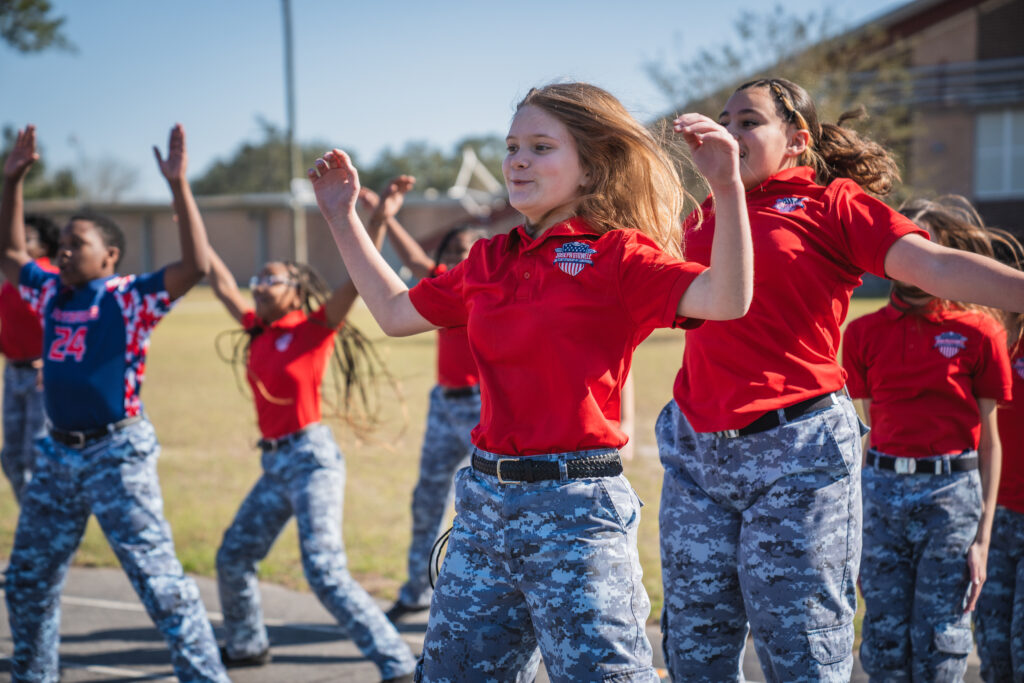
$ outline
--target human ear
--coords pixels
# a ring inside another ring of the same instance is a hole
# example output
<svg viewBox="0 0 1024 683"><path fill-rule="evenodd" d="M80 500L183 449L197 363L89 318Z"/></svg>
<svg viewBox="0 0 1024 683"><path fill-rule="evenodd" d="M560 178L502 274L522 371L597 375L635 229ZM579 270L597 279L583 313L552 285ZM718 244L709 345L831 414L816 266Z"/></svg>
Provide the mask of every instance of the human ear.
<svg viewBox="0 0 1024 683"><path fill-rule="evenodd" d="M116 268L116 264L118 263L120 256L120 249L115 246L106 246L106 257L104 267L106 267L108 263L113 265L110 267Z"/></svg>
<svg viewBox="0 0 1024 683"><path fill-rule="evenodd" d="M790 157L799 157L810 147L811 141L811 136L808 130L801 129L795 129L790 133L786 148L786 155Z"/></svg>

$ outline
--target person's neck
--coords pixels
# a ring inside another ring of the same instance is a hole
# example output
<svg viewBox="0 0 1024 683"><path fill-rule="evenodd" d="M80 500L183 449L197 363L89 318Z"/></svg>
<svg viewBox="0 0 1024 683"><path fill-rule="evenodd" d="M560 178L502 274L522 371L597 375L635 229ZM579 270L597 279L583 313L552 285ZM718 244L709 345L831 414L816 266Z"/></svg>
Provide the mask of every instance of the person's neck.
<svg viewBox="0 0 1024 683"><path fill-rule="evenodd" d="M576 205L574 201L573 203L559 206L552 209L543 215L534 223L527 217L524 228L531 238L536 239L542 236L548 229L573 217L576 213Z"/></svg>

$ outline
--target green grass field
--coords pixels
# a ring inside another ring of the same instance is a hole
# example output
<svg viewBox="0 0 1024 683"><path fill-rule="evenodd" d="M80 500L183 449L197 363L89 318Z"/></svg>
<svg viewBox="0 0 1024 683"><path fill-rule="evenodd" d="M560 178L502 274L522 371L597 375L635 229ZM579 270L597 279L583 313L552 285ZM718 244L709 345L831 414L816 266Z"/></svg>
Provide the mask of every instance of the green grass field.
<svg viewBox="0 0 1024 683"><path fill-rule="evenodd" d="M217 546L238 505L259 476L258 431L250 398L238 391L231 367L218 358L213 345L218 333L232 328L233 323L206 287L191 292L154 332L142 396L163 448L159 468L167 517L173 528L178 554L187 571L212 576ZM374 341L399 383L404 401L383 388L387 419L370 440L357 440L345 426L333 420L334 433L346 457L348 475L345 496L344 534L352 573L372 594L391 600L405 576L405 553L410 535L409 503L415 479L428 392L435 378L435 336L431 333L403 339L386 339L364 308L358 307L351 319ZM637 401L635 458L626 464L626 473L645 504L639 538L640 554L655 619L660 611L661 594L657 523L661 476L654 436L654 420L671 395L671 387L680 362L683 334L664 330L653 334L637 351L634 362ZM305 590L294 522L290 523L261 567L261 578ZM81 566L116 566L117 562L93 519L75 561ZM18 509L7 485L0 487L0 555L6 555L11 547ZM878 308L883 302L876 298L853 300L850 320Z"/></svg>

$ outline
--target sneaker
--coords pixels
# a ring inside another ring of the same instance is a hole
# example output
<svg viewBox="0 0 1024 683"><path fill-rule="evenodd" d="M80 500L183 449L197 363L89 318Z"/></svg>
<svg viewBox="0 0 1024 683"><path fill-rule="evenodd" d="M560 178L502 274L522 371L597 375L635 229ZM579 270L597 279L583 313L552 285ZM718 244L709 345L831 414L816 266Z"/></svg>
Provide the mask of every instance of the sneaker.
<svg viewBox="0 0 1024 683"><path fill-rule="evenodd" d="M220 649L220 657L225 667L229 669L233 668L254 667L264 666L271 661L271 654L269 648L257 654L238 657L233 657L228 654L226 647L221 646Z"/></svg>
<svg viewBox="0 0 1024 683"><path fill-rule="evenodd" d="M406 616L423 612L429 609L429 606L409 606L404 604L397 600L385 613L386 617L393 623L397 623Z"/></svg>

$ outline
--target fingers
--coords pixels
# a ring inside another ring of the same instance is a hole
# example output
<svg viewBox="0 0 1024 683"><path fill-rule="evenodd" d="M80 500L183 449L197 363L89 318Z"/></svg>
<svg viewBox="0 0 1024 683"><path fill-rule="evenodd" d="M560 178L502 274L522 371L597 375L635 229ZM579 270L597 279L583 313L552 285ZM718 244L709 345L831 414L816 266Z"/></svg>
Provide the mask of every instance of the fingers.
<svg viewBox="0 0 1024 683"><path fill-rule="evenodd" d="M19 130L17 134L13 151L16 151L20 154L33 160L38 159L36 144L36 129L34 125L30 124L23 129Z"/></svg>
<svg viewBox="0 0 1024 683"><path fill-rule="evenodd" d="M964 613L973 612L980 597L983 580L975 579L971 583L966 606L964 609Z"/></svg>
<svg viewBox="0 0 1024 683"><path fill-rule="evenodd" d="M322 177L329 171L336 169L341 170L343 178L357 177L357 172L348 155L342 150L336 148L327 152L316 160L313 167L307 170L307 176L314 181Z"/></svg>
<svg viewBox="0 0 1024 683"><path fill-rule="evenodd" d="M673 131L681 133L689 144L698 146L706 141L720 141L732 146L735 141L734 137L721 125L708 117L698 114L688 113L677 117L673 123Z"/></svg>
<svg viewBox="0 0 1024 683"><path fill-rule="evenodd" d="M36 143L36 130L34 125L30 124L23 129L18 131L16 142L16 145L20 148L28 150L35 151Z"/></svg>
<svg viewBox="0 0 1024 683"><path fill-rule="evenodd" d="M184 150L185 144L185 133L182 124L176 123L174 127L171 130L169 140L169 150Z"/></svg>
<svg viewBox="0 0 1024 683"><path fill-rule="evenodd" d="M384 198L388 198L395 195L403 195L411 190L415 183L415 177L408 175L401 175L392 179L388 184L383 194Z"/></svg>
<svg viewBox="0 0 1024 683"><path fill-rule="evenodd" d="M161 153L158 147L155 144L152 149L158 165L162 167L164 163Z"/></svg>

